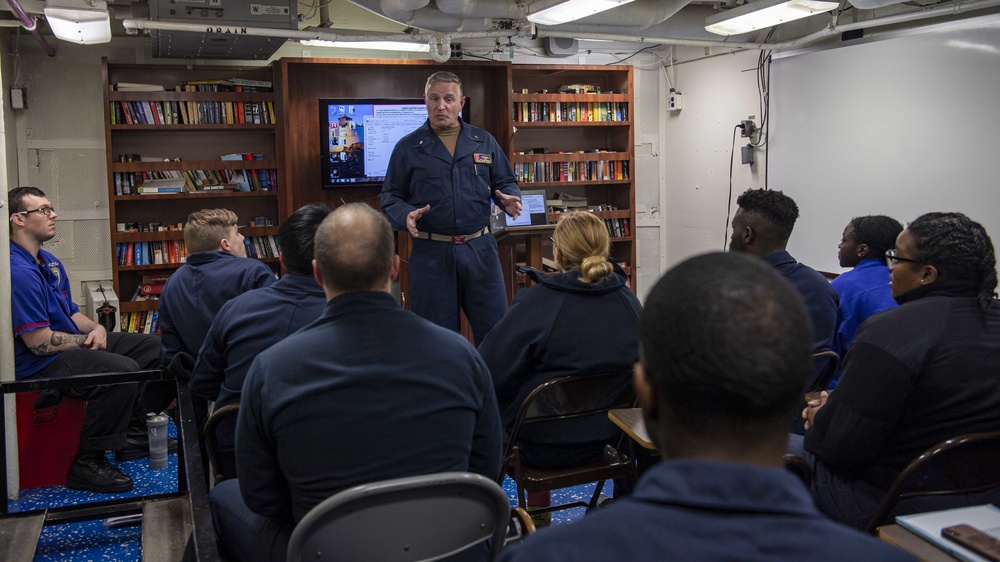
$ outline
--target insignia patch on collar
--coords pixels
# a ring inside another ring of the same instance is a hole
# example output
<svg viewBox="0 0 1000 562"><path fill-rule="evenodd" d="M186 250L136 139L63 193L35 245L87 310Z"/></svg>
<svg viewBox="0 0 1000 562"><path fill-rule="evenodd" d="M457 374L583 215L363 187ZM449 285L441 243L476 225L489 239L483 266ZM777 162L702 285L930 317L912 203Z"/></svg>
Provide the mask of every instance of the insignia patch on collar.
<svg viewBox="0 0 1000 562"><path fill-rule="evenodd" d="M492 155L484 153L474 153L473 155L475 163L480 164L492 164Z"/></svg>

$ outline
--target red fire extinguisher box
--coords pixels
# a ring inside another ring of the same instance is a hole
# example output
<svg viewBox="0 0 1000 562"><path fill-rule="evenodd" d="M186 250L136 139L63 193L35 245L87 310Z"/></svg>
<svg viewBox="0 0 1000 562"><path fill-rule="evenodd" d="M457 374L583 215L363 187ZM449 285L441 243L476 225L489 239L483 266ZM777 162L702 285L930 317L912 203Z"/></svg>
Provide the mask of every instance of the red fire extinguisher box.
<svg viewBox="0 0 1000 562"><path fill-rule="evenodd" d="M16 394L16 401L20 489L28 489L65 484L69 467L78 452L80 432L82 428L86 403L78 399L65 398L56 406L36 410L32 407L40 392L25 392Z"/></svg>

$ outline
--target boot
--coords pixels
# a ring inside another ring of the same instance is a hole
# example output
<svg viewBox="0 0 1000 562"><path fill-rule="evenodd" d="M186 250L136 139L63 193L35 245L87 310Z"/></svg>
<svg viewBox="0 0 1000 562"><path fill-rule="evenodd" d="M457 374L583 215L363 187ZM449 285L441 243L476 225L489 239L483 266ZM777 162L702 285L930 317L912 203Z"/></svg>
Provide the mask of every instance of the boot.
<svg viewBox="0 0 1000 562"><path fill-rule="evenodd" d="M66 483L66 488L87 490L99 493L118 493L130 491L134 486L131 478L109 464L103 453L98 451L91 451L85 452L81 451L77 455L70 467Z"/></svg>

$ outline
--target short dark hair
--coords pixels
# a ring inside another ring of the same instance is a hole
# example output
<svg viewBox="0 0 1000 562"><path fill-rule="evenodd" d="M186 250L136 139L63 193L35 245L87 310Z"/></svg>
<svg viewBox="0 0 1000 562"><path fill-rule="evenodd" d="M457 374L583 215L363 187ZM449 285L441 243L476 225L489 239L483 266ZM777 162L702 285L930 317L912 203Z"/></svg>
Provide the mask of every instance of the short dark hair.
<svg viewBox="0 0 1000 562"><path fill-rule="evenodd" d="M855 240L860 244L866 244L869 248L867 259L875 259L884 260L886 251L895 248L896 239L903 229L902 224L893 218L885 215L870 215L853 218L849 223L854 232Z"/></svg>
<svg viewBox="0 0 1000 562"><path fill-rule="evenodd" d="M996 259L993 243L982 225L961 213L934 212L921 215L907 226L915 241L916 252L914 259L922 263L933 265L945 279L952 281L965 281L975 286L980 307L983 311L990 306L994 298L997 285Z"/></svg>
<svg viewBox="0 0 1000 562"><path fill-rule="evenodd" d="M363 203L352 203L339 207L327 216L317 230L314 251L317 267L324 282L331 289L340 292L380 290L388 278L392 265L395 245L392 229L384 215Z"/></svg>
<svg viewBox="0 0 1000 562"><path fill-rule="evenodd" d="M787 241L791 234L795 223L799 215L799 210L793 199L779 191L762 189L748 189L737 198L737 204L745 213L757 216L773 226L775 236L783 241Z"/></svg>
<svg viewBox="0 0 1000 562"><path fill-rule="evenodd" d="M24 186L11 189L8 192L9 215L11 215L28 210L24 203L25 196L47 197L43 191L36 187Z"/></svg>
<svg viewBox="0 0 1000 562"><path fill-rule="evenodd" d="M311 276L315 234L317 229L324 219L332 212L332 208L324 203L310 203L300 208L290 215L281 225L278 230L278 241L285 265L290 274Z"/></svg>
<svg viewBox="0 0 1000 562"><path fill-rule="evenodd" d="M686 260L669 271L657 282L647 297L640 323L641 360L671 418L690 428L744 427L748 424L790 421L811 370L812 330L804 304L796 289L768 264L745 253L732 252L706 254Z"/></svg>

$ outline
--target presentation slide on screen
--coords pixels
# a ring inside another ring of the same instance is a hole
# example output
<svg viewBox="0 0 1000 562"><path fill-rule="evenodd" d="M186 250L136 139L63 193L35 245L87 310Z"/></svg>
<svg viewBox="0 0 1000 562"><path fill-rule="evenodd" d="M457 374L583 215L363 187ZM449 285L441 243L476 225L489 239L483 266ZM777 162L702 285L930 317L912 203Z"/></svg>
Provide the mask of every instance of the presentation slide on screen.
<svg viewBox="0 0 1000 562"><path fill-rule="evenodd" d="M363 120L365 149L364 154L365 161L364 165L366 177L381 177L385 176L392 151L399 139L421 126L427 118L427 108L423 105L387 105L385 106L375 106L371 115L366 115Z"/></svg>

